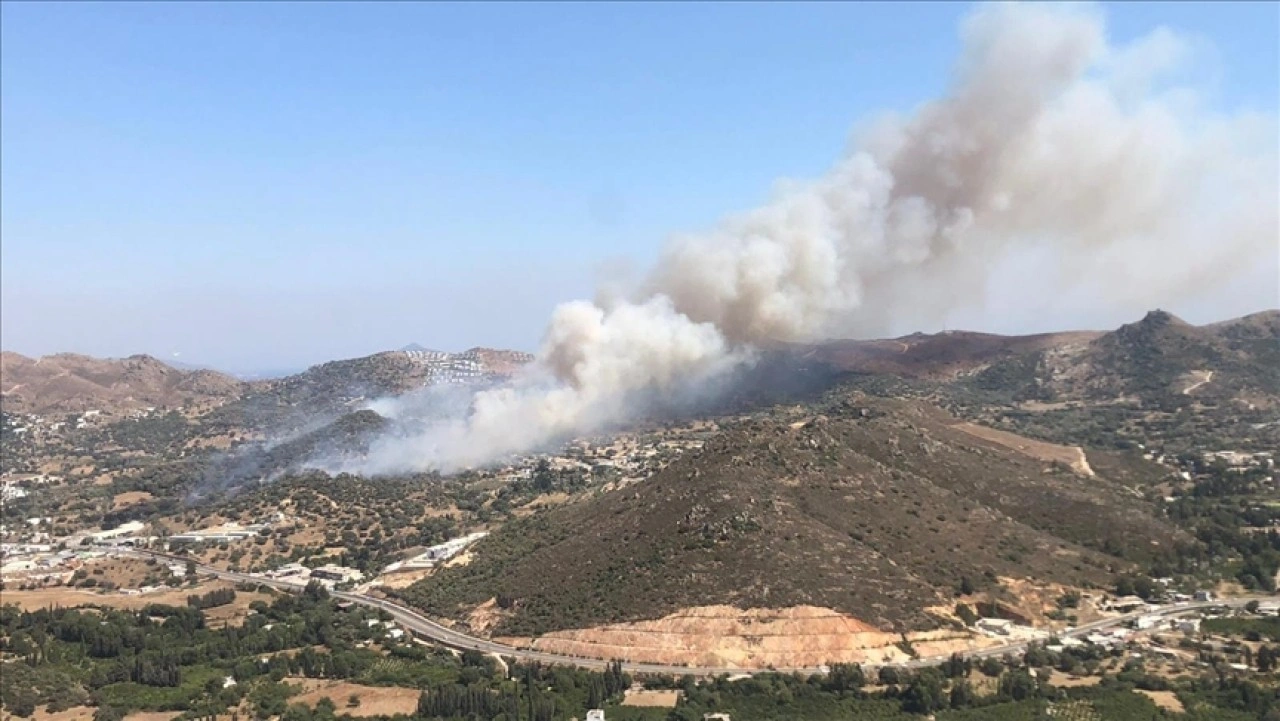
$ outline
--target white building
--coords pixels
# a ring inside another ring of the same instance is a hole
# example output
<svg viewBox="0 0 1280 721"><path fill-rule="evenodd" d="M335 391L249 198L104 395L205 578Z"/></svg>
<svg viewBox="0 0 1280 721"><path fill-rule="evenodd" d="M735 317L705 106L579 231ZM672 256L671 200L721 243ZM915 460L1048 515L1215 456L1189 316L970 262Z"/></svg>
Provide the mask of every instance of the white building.
<svg viewBox="0 0 1280 721"><path fill-rule="evenodd" d="M386 573L392 573L397 571L430 568L457 555L474 543L488 535L488 532L477 532L453 539L446 542L429 547L422 553L412 558L390 564L382 571Z"/></svg>
<svg viewBox="0 0 1280 721"><path fill-rule="evenodd" d="M365 576L362 572L356 569L329 564L312 569L310 573L310 578L326 581L331 581L337 583L353 582L362 580Z"/></svg>
<svg viewBox="0 0 1280 721"><path fill-rule="evenodd" d="M304 578L310 574L310 569L299 563L291 562L282 565L276 569L262 573L268 578L286 580L296 577Z"/></svg>
<svg viewBox="0 0 1280 721"><path fill-rule="evenodd" d="M1135 627L1139 630L1148 630L1159 626L1161 622L1161 617L1154 615L1144 615L1137 618L1135 622Z"/></svg>
<svg viewBox="0 0 1280 721"><path fill-rule="evenodd" d="M586 721L605 721L605 714L603 710L599 709L592 709L587 711L586 716Z"/></svg>
<svg viewBox="0 0 1280 721"><path fill-rule="evenodd" d="M456 555L475 542L486 536L487 532L478 532L454 539L428 548L424 555L430 560L437 561L446 560Z"/></svg>
<svg viewBox="0 0 1280 721"><path fill-rule="evenodd" d="M24 489L13 483L7 483L0 484L0 502L6 502L16 500L27 496L28 492Z"/></svg>
<svg viewBox="0 0 1280 721"><path fill-rule="evenodd" d="M173 535L168 538L170 543L210 543L233 542L257 536L267 526L260 524L241 526L236 523L228 523L223 526L180 534Z"/></svg>

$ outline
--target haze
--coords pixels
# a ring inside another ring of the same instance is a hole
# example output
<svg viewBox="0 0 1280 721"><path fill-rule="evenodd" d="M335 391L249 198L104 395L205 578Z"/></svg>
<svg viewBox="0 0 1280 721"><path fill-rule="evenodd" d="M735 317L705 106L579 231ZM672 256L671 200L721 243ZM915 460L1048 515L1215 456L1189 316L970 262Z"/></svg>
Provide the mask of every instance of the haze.
<svg viewBox="0 0 1280 721"><path fill-rule="evenodd" d="M644 277L669 236L714 229L723 216L763 206L781 178L821 178L850 146L850 132L886 112L910 113L951 86L964 6L762 5L68 5L7 3L0 7L2 51L0 150L3 347L32 355L67 351L119 357L139 352L239 371L294 367L417 343L452 350L480 344L535 350L558 303L593 296L601 278ZM1277 306L1280 265L1272 209L1270 243L1223 254L1220 234L1180 238L1176 256L1152 247L1146 276L1169 262L1168 282L1134 286L1128 264L1102 253L1070 259L1031 250L1000 254L967 307L893 316L886 323L821 323L828 333L893 334L951 326L1008 332L1117 325L1158 304L1198 323ZM1252 172L1274 179L1280 12L1275 5L1202 6L1136 4L1104 8L1108 46L1120 49L1105 66L1121 101L1157 99L1201 123L1227 119L1262 138Z"/></svg>

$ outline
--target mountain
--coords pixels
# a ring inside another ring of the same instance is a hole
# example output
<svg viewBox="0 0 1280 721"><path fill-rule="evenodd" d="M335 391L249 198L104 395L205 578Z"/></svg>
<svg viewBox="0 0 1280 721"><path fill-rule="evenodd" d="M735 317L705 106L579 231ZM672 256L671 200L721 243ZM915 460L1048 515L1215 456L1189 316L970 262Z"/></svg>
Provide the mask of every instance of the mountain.
<svg viewBox="0 0 1280 721"><path fill-rule="evenodd" d="M855 396L734 425L646 481L503 526L475 547L470 564L445 569L398 594L431 613L465 622L477 607L494 598L506 610L493 633L522 637L660 617L715 603L742 609L812 607L835 609L884 632L937 628L943 621L925 609L954 603L954 588L972 582L1001 594L997 578L1084 586L1106 583L1114 573L1154 554L1172 552L1182 535L1158 517L1154 507L1117 482L1095 475L1082 451L999 434L964 423L925 403ZM1020 603L1015 594L1004 593L1011 606Z"/></svg>
<svg viewBox="0 0 1280 721"><path fill-rule="evenodd" d="M231 376L210 370L180 370L147 355L136 355L121 359L102 359L67 353L32 359L10 351L0 354L0 390L5 411L11 413L51 413L93 410L112 411L150 407L177 407L195 404L219 404L238 397L243 391L243 385Z"/></svg>
<svg viewBox="0 0 1280 721"><path fill-rule="evenodd" d="M981 370L973 380L979 387L1009 390L1016 400L1109 402L1130 401L1153 407L1199 403L1218 404L1235 402L1248 407L1276 407L1280 402L1280 311L1269 311L1225 322L1200 326L1192 325L1165 311L1155 310L1140 320L1083 342L1061 343L1002 359Z"/></svg>
<svg viewBox="0 0 1280 721"><path fill-rule="evenodd" d="M1089 342L1103 335L1099 332L1081 331L1012 336L962 331L949 331L933 335L918 333L893 339L862 341L850 340L830 341L808 346L791 346L792 351L844 372L873 375L890 375L918 379L949 380L984 369L992 365L1063 347Z"/></svg>
<svg viewBox="0 0 1280 721"><path fill-rule="evenodd" d="M429 352L432 350L414 342L397 349L402 352L409 352L413 351L422 352Z"/></svg>

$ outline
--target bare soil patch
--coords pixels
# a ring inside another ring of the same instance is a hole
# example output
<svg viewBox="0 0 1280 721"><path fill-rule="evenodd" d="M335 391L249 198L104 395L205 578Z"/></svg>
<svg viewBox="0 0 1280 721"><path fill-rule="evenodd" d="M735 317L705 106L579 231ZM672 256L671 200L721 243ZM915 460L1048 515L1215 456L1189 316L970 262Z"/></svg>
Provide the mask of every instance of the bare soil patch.
<svg viewBox="0 0 1280 721"><path fill-rule="evenodd" d="M204 615L208 624L211 628L236 627L241 626L250 614L250 606L254 601L272 602L272 597L266 593L238 591L235 599L232 603L204 610Z"/></svg>
<svg viewBox="0 0 1280 721"><path fill-rule="evenodd" d="M549 633L537 638L507 638L502 640L520 646L575 656L653 663L746 668L790 668L813 667L831 663L869 663L900 662L910 659L896 644L903 638L899 634L883 632L855 618L827 608L801 606L784 609L759 609L743 610L725 606L689 608L660 619ZM913 643L939 652L971 648L987 639L965 638L949 633L927 632L913 635Z"/></svg>
<svg viewBox="0 0 1280 721"><path fill-rule="evenodd" d="M1047 462L1056 462L1064 464L1081 474L1090 476L1094 475L1081 448L1076 446L1066 446L1039 441L1008 432L968 422L961 422L952 427L973 436L1015 450L1033 458Z"/></svg>
<svg viewBox="0 0 1280 721"><path fill-rule="evenodd" d="M215 589L230 587L227 583L208 583L195 586L143 594L128 595L117 592L97 592L79 589L53 588L34 590L5 590L4 604L17 604L24 612L53 607L68 608L90 606L99 606L130 610L136 610L151 604L185 605L188 596L203 594Z"/></svg>
<svg viewBox="0 0 1280 721"><path fill-rule="evenodd" d="M1100 682L1101 678L1097 676L1090 676L1078 677L1069 675L1060 671L1054 670L1051 674L1050 679L1050 683L1054 686L1062 688L1083 687L1092 686L1096 685Z"/></svg>
<svg viewBox="0 0 1280 721"><path fill-rule="evenodd" d="M490 599L473 610L467 620L469 627L481 633L486 632L500 621L507 613L498 607L495 598Z"/></svg>
<svg viewBox="0 0 1280 721"><path fill-rule="evenodd" d="M125 716L123 721L170 721L180 715L180 712L135 712Z"/></svg>
<svg viewBox="0 0 1280 721"><path fill-rule="evenodd" d="M682 692L676 690L627 690L622 705L626 706L668 708L675 708Z"/></svg>
<svg viewBox="0 0 1280 721"><path fill-rule="evenodd" d="M123 508L153 499L153 495L146 491L130 491L117 494L112 498L113 510Z"/></svg>
<svg viewBox="0 0 1280 721"><path fill-rule="evenodd" d="M161 580L169 575L167 568L158 562L133 558L105 557L85 563L84 567L97 582L109 581L119 588L138 588L149 578L154 581Z"/></svg>
<svg viewBox="0 0 1280 721"><path fill-rule="evenodd" d="M1151 699L1158 707L1176 713L1181 713L1185 710L1182 702L1178 699L1175 693L1170 691L1156 691L1136 689L1136 692L1144 695Z"/></svg>
<svg viewBox="0 0 1280 721"><path fill-rule="evenodd" d="M91 721L96 708L88 706L77 706L54 713L49 713L45 707L39 707L31 717L31 721ZM16 718L6 713L5 718Z"/></svg>
<svg viewBox="0 0 1280 721"><path fill-rule="evenodd" d="M475 556L469 551L465 551L446 561L444 565L447 567L456 567L469 565Z"/></svg>
<svg viewBox="0 0 1280 721"><path fill-rule="evenodd" d="M415 713L420 692L416 689L387 687L376 687L344 682L336 682L319 679L289 679L291 685L302 685L303 692L289 700L293 703L300 703L313 708L322 698L329 698L340 712L357 717L400 715ZM353 708L347 704L353 695L359 699L359 704ZM303 684L299 681L313 682Z"/></svg>
<svg viewBox="0 0 1280 721"><path fill-rule="evenodd" d="M387 588L398 589L405 588L420 580L428 577L434 573L435 569L431 568L427 568L383 574L377 578L379 585Z"/></svg>

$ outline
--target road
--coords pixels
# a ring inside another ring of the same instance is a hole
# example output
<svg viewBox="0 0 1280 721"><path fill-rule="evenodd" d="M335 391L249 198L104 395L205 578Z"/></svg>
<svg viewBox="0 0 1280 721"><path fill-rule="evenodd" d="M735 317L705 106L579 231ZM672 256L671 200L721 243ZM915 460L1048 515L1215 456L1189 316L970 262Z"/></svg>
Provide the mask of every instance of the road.
<svg viewBox="0 0 1280 721"><path fill-rule="evenodd" d="M1183 390L1183 395L1188 395L1196 389L1212 381L1214 371L1206 371L1204 377L1200 380L1192 384Z"/></svg>
<svg viewBox="0 0 1280 721"><path fill-rule="evenodd" d="M438 623L409 608L393 602L367 595L333 590L330 595L338 599L386 611L404 628L415 635L456 650L472 650L514 658L523 662L568 665L591 669L603 669L609 661L516 648L466 634ZM1268 597L1257 596L1228 599L1206 602L1185 602L1100 620L1057 634L1058 638L1076 638L1127 623L1141 616L1174 616L1216 606L1244 607L1248 602ZM623 661L625 669L631 673L648 674L709 676L769 673L775 672L824 673L822 668L749 669L733 667L694 667ZM222 570L198 564L196 568L199 573L238 583L256 584L292 592L302 591L303 584L277 580L249 574ZM978 659L1023 653L1032 641L1019 641L1004 645L963 653L965 658ZM184 563L190 559L141 549L118 549L117 553L150 557L163 561ZM921 668L939 665L950 656L935 656L890 665L905 668Z"/></svg>

